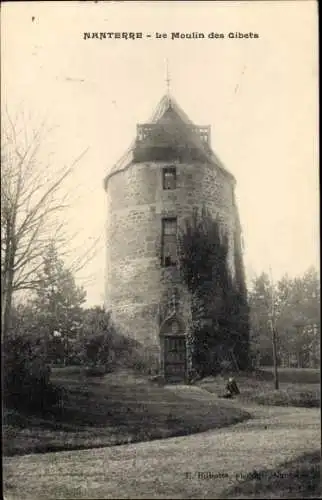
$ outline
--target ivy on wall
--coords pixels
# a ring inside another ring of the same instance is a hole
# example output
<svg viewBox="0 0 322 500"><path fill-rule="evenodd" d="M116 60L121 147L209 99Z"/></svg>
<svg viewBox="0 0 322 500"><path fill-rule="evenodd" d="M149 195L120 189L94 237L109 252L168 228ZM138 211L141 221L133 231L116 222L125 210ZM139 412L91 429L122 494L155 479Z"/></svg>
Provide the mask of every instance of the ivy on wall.
<svg viewBox="0 0 322 500"><path fill-rule="evenodd" d="M234 256L235 273L234 278L228 264L228 238L219 221L213 218L206 209L202 207L201 211L195 210L191 217L187 218L183 227L179 230L178 239L178 266L182 282L190 294L191 326L189 334L189 341L192 351L192 364L194 369L198 371L201 376L212 374L220 370L222 361L232 361L234 367L243 370L249 367L249 315L247 299L247 294L243 269L241 250L238 244L238 234L235 235Z"/></svg>

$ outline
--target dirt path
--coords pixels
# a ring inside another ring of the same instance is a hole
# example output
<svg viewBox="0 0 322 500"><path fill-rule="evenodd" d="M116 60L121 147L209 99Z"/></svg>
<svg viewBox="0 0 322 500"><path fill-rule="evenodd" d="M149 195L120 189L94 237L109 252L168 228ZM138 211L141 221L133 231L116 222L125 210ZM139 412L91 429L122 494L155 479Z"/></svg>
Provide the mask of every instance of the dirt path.
<svg viewBox="0 0 322 500"><path fill-rule="evenodd" d="M104 498L217 498L224 489L237 482L239 474L245 476L255 470L275 467L283 462L294 458L304 452L320 448L320 418L318 409L247 406L255 418L228 428L187 436L107 448L24 456L4 459L5 498L9 500L13 499ZM206 397L202 390L195 390L194 394L197 399ZM170 390L187 390L179 387ZM240 404L235 401L226 404Z"/></svg>

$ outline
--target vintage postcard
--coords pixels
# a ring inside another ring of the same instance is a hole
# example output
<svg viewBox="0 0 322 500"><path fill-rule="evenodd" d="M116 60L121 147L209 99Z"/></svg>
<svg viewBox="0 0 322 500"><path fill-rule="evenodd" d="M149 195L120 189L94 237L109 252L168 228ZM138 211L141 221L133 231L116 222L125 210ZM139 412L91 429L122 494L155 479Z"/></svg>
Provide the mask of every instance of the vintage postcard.
<svg viewBox="0 0 322 500"><path fill-rule="evenodd" d="M318 124L318 4L314 0L256 1L130 1L3 2L1 11L1 316L3 376L3 486L5 499L184 498L293 498L320 497L320 318Z"/></svg>

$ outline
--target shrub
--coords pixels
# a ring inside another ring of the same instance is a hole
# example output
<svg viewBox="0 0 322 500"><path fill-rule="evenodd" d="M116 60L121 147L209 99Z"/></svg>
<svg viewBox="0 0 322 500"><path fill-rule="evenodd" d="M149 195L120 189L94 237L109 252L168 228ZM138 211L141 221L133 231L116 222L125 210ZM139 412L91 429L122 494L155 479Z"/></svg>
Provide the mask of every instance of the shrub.
<svg viewBox="0 0 322 500"><path fill-rule="evenodd" d="M73 347L73 356L78 362L92 367L101 366L105 366L107 368L113 361L114 356L113 341L116 334L114 326L111 320L110 314L100 307L95 307L84 312L84 318L79 340Z"/></svg>
<svg viewBox="0 0 322 500"><path fill-rule="evenodd" d="M39 343L36 339L23 335L15 335L7 336L3 341L3 355L4 377L3 382L4 402L5 406L13 408L44 412L47 411L60 401L60 390L52 385L50 381L50 367L46 364L44 354Z"/></svg>
<svg viewBox="0 0 322 500"><path fill-rule="evenodd" d="M107 371L106 370L105 366L95 366L91 367L87 367L85 370L85 375L88 377L101 377L105 375Z"/></svg>
<svg viewBox="0 0 322 500"><path fill-rule="evenodd" d="M147 373L156 372L155 360L151 358L149 352L138 342L121 334L115 327L111 318L111 314L100 307L95 307L85 311L84 318L80 338L73 348L73 357L89 368L86 370L87 376L99 376L105 373L113 371L119 368L129 368L142 373Z"/></svg>
<svg viewBox="0 0 322 500"><path fill-rule="evenodd" d="M159 385L164 385L166 381L165 380L164 376L159 375L155 375L150 377L150 382Z"/></svg>

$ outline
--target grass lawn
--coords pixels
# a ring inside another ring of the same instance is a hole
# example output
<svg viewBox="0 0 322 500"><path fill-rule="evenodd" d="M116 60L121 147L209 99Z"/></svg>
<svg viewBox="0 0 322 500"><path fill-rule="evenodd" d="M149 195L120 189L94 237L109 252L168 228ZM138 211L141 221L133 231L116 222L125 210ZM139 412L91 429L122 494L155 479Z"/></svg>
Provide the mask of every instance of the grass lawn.
<svg viewBox="0 0 322 500"><path fill-rule="evenodd" d="M297 383L308 384L316 384L320 383L320 369L314 368L278 368L279 377L281 382ZM273 379L273 367L262 367L261 372L263 377L267 376L267 378Z"/></svg>
<svg viewBox="0 0 322 500"><path fill-rule="evenodd" d="M309 453L319 448L320 438L320 416L317 408L284 408L275 406L268 408L271 413L261 411L262 415L231 426L212 431L168 439L147 441L120 446L10 457L4 457L3 462L4 490L6 500L96 499L134 498L141 499L157 498L182 499L209 499L220 498L223 493L241 483L240 477L248 478L254 470L263 471L282 470L286 462L291 462L303 453ZM282 485L275 484L280 490Z"/></svg>
<svg viewBox="0 0 322 500"><path fill-rule="evenodd" d="M100 447L190 434L230 425L251 417L246 411L230 406L228 402L205 396L200 399L193 397L193 390L178 392L154 384L145 377L140 377L131 373L122 371L99 378L86 378L79 368L53 369L52 381L64 387L67 397L61 410L45 418L39 418L8 411L4 412L3 439L3 453L7 456L56 451Z"/></svg>
<svg viewBox="0 0 322 500"><path fill-rule="evenodd" d="M260 471L255 471L249 475L247 479L228 489L221 496L221 498L292 498L321 498L322 493L320 476L321 460L321 454L318 450L310 453L306 453L295 459L281 465L277 468Z"/></svg>
<svg viewBox="0 0 322 500"><path fill-rule="evenodd" d="M274 390L273 376L271 369L265 369L257 372L256 374L240 374L234 375L241 393L236 399L244 403L253 403L263 405L291 406L306 407L320 407L321 398L320 393L320 374L319 370L307 369L279 369L280 386L279 390ZM227 379L220 376L215 377L209 377L198 382L198 386L210 392L220 395L224 393Z"/></svg>

